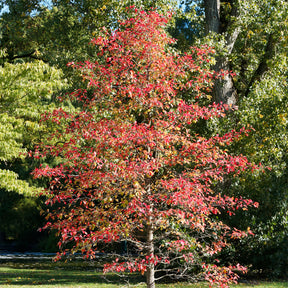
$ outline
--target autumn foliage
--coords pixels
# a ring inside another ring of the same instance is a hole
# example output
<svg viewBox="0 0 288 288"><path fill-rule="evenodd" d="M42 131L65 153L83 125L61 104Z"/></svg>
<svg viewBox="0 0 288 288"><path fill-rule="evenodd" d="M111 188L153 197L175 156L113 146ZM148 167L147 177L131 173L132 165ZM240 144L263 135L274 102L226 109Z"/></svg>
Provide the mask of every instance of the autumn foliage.
<svg viewBox="0 0 288 288"><path fill-rule="evenodd" d="M81 72L87 84L87 90L77 90L68 97L78 105L77 112L69 113L61 109L43 115L43 121L59 123L59 129L51 137L53 145L42 145L36 152L37 157L55 157L60 163L54 167L43 166L33 172L36 177L48 177L50 181L47 204L49 221L45 227L58 230L61 237L59 244L63 255L67 252L64 246L71 241L73 245L72 252L80 251L91 258L108 243L126 241L128 249L104 267L104 271L139 271L147 274L147 287L155 287L155 278L167 276L177 278L204 279L225 288L227 283L238 280L234 270L245 270L241 267L218 267L212 259L227 245L226 239L243 237L248 233L227 226L215 217L221 213L233 214L235 210L258 205L250 200L230 197L213 192L213 186L228 174L236 175L251 166L243 156L228 155L224 148L246 131L234 132L207 139L193 132L193 126L199 120L225 116L225 107L218 105L203 106L199 104L209 93L215 75L208 70L210 53L214 52L209 47L191 48L190 53L182 54L172 48L174 40L168 37L164 29L169 19L154 11L147 13L133 8L129 19L120 24L120 29L111 33L103 31L103 36L91 41L98 50L99 61L69 64Z"/></svg>

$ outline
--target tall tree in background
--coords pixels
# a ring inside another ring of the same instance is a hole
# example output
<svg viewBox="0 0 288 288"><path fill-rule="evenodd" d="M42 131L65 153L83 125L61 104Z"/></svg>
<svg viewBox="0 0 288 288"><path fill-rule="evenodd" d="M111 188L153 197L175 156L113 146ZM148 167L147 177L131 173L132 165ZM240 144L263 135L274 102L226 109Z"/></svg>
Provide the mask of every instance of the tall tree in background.
<svg viewBox="0 0 288 288"><path fill-rule="evenodd" d="M239 257L248 264L253 264L256 269L278 276L287 277L287 254L288 217L287 212L288 187L287 178L287 151L288 147L287 136L287 117L288 113L287 98L287 75L288 5L287 1L260 1L256 0L240 1L222 1L206 0L192 1L181 1L183 10L187 17L173 35L182 39L177 48L187 51L187 42L192 41L196 43L207 43L216 49L215 64L214 68L217 72L221 68L234 71L235 75L227 75L216 81L212 100L238 106L238 110L234 111L218 121L213 120L203 128L209 136L245 126L253 127L256 131L229 148L231 152L244 153L251 162L260 163L272 169L264 175L246 175L240 180L226 179L219 189L236 196L245 192L260 203L260 207L257 211L240 213L238 217L234 218L233 223L240 223L243 227L252 226L257 236L242 242L242 245L229 255L229 259ZM268 268L267 263L273 263Z"/></svg>
<svg viewBox="0 0 288 288"><path fill-rule="evenodd" d="M193 132L192 127L200 119L209 119L226 115L224 107L217 105L203 106L199 104L212 83L213 74L207 69L210 51L206 48L193 49L187 54L182 55L170 47L175 42L163 31L168 20L154 11L149 13L132 9L130 17L121 23L121 29L92 40L99 49L99 61L71 64L82 73L92 93L80 89L71 94L70 98L80 102L82 109L71 114L59 109L45 115L44 120L54 122L66 128L54 133L51 137L57 139L57 145L41 145L36 155L62 158L62 163L54 167L43 166L33 172L36 177L48 177L50 181L47 203L50 207L48 227L59 231L61 238L59 244L64 255L67 242L73 244L72 252L80 251L92 258L103 243L127 241L132 250L104 267L106 271L146 272L147 288L155 288L155 274L161 277L188 278L199 277L223 287L237 279L232 267L220 267L214 264L213 257L226 246L226 239L244 237L246 233L229 227L217 219L216 215L223 213L233 214L236 209L243 209L256 204L241 197L236 198L213 192L214 184L228 174L237 174L251 166L244 156L230 156L224 149L243 133L233 131L222 136L217 136L207 139ZM183 93L188 100L183 99Z"/></svg>
<svg viewBox="0 0 288 288"><path fill-rule="evenodd" d="M40 61L35 63L12 64L6 63L4 67L0 67L0 89L1 93L0 106L0 162L0 189L4 189L22 194L33 195L33 188L29 186L25 179L25 170L27 175L29 174L29 168L24 164L25 155L28 150L32 149L35 144L42 140L45 133L44 126L40 127L39 121L43 112L51 109L55 109L56 106L53 100L53 93L66 85L62 77L62 72ZM18 170L22 175L22 180L17 179ZM19 167L14 167L15 171L13 171L13 163L18 163Z"/></svg>
<svg viewBox="0 0 288 288"><path fill-rule="evenodd" d="M54 110L57 106L53 98L54 93L59 93L60 89L68 85L63 78L63 73L58 69L52 67L40 61L33 63L21 63L15 64L5 63L3 67L0 66L0 180L0 230L3 240L14 241L18 248L24 249L31 248L30 244L38 241L35 238L37 227L40 223L39 208L40 210L39 201L37 202L36 192L40 190L39 183L35 183L30 174L35 166L39 164L39 160L32 161L26 155L27 151L31 150L36 143L44 140L48 130L51 131L52 127L40 126L41 114L50 109Z"/></svg>
<svg viewBox="0 0 288 288"><path fill-rule="evenodd" d="M283 67L283 60L287 58L287 53L285 49L287 46L287 20L288 14L287 9L287 1L280 0L272 1L263 1L253 0L243 1L233 0L229 1L211 0L199 0L197 1L182 1L182 5L189 7L188 11L197 9L198 13L194 19L203 19L202 26L200 34L214 40L209 42L218 49L215 70L217 71L224 70L236 72L237 76L235 79L229 74L216 82L213 95L216 102L221 102L233 105L237 105L240 99L247 96L255 84L263 79L265 75L279 65Z"/></svg>
<svg viewBox="0 0 288 288"><path fill-rule="evenodd" d="M224 55L218 56L216 61L215 70L218 71L224 70L229 71L231 70L231 66L229 62L228 57L232 52L236 41L240 32L240 27L237 21L237 16L239 16L239 9L237 1L230 1L226 2L222 1L222 6L220 0L204 0L205 20L205 31L206 35L212 33L217 35L222 35L225 43L223 48L226 50L225 52L221 51ZM233 79L231 74L227 74L215 82L214 89L213 93L214 99L217 103L226 103L233 106L236 105L237 100L237 93L234 84ZM229 8L225 7L229 5ZM223 10L226 8L227 11Z"/></svg>
<svg viewBox="0 0 288 288"><path fill-rule="evenodd" d="M236 182L229 180L220 187L232 195L241 194L245 191L260 203L260 207L256 213L245 212L233 220L244 226L252 226L257 236L247 241L232 257L239 255L248 263L252 263L259 269L265 268L266 273L271 272L271 264L268 268L266 263L273 263L272 273L277 276L281 275L285 277L287 273L287 230L288 226L287 203L288 195L287 172L287 151L288 147L287 134L287 117L288 113L287 100L287 75L288 5L287 1L259 1L255 0L243 1L224 1L204 0L191 3L186 2L189 7L199 11L194 19L203 20L199 42L205 42L217 48L215 71L223 68L235 72L236 76L227 75L217 81L213 93L213 100L238 106L238 110L228 114L226 118L219 121L210 122L212 134L222 133L232 128L237 129L244 126L252 126L256 131L235 145L230 151L237 151L247 155L251 162L260 163L272 169L266 175L260 174L252 178L248 175Z"/></svg>
<svg viewBox="0 0 288 288"><path fill-rule="evenodd" d="M93 1L89 0L79 1L53 0L49 4L39 0L28 1L24 0L17 1L3 0L0 5L7 8L1 16L1 24L0 49L7 49L6 61L13 62L17 60L28 61L39 59L52 65L56 65L69 73L66 69L66 64L70 61L82 61L91 57L96 58L90 46L86 45L92 37L100 33L102 26L112 30L118 28L118 21L125 17L126 12L125 7L135 4L144 10L155 6L162 11L167 11L173 6L174 0L163 0L159 1L143 0L139 1L127 0L122 1L114 0L101 0Z"/></svg>

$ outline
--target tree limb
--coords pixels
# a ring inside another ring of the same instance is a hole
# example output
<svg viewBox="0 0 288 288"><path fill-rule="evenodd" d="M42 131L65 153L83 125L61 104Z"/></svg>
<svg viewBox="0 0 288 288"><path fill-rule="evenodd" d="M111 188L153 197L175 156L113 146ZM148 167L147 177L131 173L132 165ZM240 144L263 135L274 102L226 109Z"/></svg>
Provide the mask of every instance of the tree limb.
<svg viewBox="0 0 288 288"><path fill-rule="evenodd" d="M34 55L33 55L36 51L37 50L33 50L32 52L20 54L21 55L16 55L12 57L9 58L10 61L12 61L16 59L23 58L30 58L43 61L45 63L49 62L48 61Z"/></svg>
<svg viewBox="0 0 288 288"><path fill-rule="evenodd" d="M274 36L271 32L271 34L269 34L264 54L258 66L250 80L244 95L245 97L248 96L254 83L261 80L266 72L269 70L268 64L268 60L272 59L275 53L276 43L277 45L277 38L276 40Z"/></svg>

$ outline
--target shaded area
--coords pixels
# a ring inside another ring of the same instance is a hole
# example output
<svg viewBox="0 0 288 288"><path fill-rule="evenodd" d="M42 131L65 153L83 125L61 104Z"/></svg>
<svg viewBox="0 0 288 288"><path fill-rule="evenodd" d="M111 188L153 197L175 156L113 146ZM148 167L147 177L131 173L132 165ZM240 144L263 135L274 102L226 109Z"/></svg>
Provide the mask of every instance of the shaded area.
<svg viewBox="0 0 288 288"><path fill-rule="evenodd" d="M29 197L25 197L15 192L9 192L1 188L0 193L0 250L2 249L23 251L34 248L44 235L37 232L38 228L43 226L43 219L45 218L40 216L40 199ZM5 169L1 162L0 164L0 169Z"/></svg>

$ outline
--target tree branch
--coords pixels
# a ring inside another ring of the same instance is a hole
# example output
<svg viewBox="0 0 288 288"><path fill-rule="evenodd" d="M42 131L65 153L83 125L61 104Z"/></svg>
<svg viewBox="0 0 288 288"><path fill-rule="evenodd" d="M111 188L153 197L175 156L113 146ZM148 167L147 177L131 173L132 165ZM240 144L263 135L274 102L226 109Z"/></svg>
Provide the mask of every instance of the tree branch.
<svg viewBox="0 0 288 288"><path fill-rule="evenodd" d="M272 59L275 53L276 43L277 45L277 38L276 40L274 36L271 32L271 34L269 34L264 54L258 66L250 80L244 95L245 97L248 96L254 83L261 80L266 72L269 70L268 64L268 60Z"/></svg>
<svg viewBox="0 0 288 288"><path fill-rule="evenodd" d="M48 61L38 57L34 55L33 55L36 51L37 50L33 50L32 52L22 54L13 56L14 57L10 57L9 60L12 61L16 59L25 58L30 58L43 61L45 63L49 62Z"/></svg>

